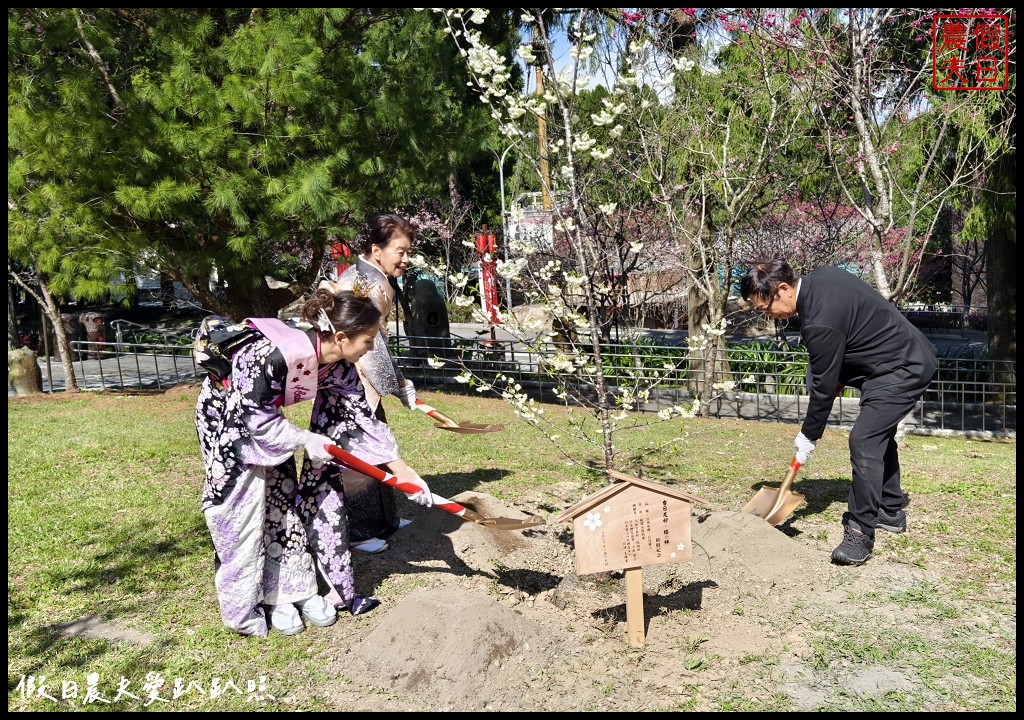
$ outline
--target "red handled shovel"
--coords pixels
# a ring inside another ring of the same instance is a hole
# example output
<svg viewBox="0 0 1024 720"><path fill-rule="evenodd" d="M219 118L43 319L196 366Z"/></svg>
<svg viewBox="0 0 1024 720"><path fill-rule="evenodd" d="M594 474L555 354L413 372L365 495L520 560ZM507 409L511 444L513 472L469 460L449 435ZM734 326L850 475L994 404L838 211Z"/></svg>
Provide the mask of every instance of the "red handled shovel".
<svg viewBox="0 0 1024 720"><path fill-rule="evenodd" d="M459 423L427 404L417 399L415 405L415 409L422 411L437 421L436 428L463 434L479 434L503 431L505 426L497 424Z"/></svg>
<svg viewBox="0 0 1024 720"><path fill-rule="evenodd" d="M530 528L545 524L544 519L536 516L524 520L509 518L489 518L444 497L431 493L433 505L467 521L502 530L516 530ZM338 446L328 445L327 450L339 463L382 483L408 494L420 493L421 487L408 483L403 483L395 476L363 461Z"/></svg>

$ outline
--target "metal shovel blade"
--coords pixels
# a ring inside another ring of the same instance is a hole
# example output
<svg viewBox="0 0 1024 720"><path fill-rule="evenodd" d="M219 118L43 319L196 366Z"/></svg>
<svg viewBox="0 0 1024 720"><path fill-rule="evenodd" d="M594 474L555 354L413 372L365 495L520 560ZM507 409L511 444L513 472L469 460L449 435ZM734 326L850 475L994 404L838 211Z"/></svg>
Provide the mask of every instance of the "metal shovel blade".
<svg viewBox="0 0 1024 720"><path fill-rule="evenodd" d="M480 434L504 431L504 425L498 424L460 423L418 399L415 403L415 409L422 411L437 421L436 428L462 434Z"/></svg>
<svg viewBox="0 0 1024 720"><path fill-rule="evenodd" d="M793 511L806 501L802 494L791 492L790 487L801 465L794 459L789 468L786 475L778 489L762 487L742 509L744 513L753 514L766 520L769 524L776 526L785 521Z"/></svg>
<svg viewBox="0 0 1024 720"><path fill-rule="evenodd" d="M481 516L473 511L467 509L463 515L463 519L487 527L499 530L516 530L527 529L540 526L545 524L544 519L539 517L533 517L525 519L517 519L500 517L494 518Z"/></svg>
<svg viewBox="0 0 1024 720"><path fill-rule="evenodd" d="M438 423L434 426L439 429L462 434L480 434L504 431L504 425L494 424L460 423L453 426L442 423Z"/></svg>

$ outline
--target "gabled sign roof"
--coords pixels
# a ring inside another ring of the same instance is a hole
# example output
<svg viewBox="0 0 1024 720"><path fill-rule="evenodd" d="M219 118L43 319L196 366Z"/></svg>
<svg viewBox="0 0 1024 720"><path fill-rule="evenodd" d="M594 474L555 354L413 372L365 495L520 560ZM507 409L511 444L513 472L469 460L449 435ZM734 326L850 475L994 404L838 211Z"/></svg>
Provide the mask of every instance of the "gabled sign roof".
<svg viewBox="0 0 1024 720"><path fill-rule="evenodd" d="M609 470L607 474L617 481L605 487L565 510L556 518L554 522L562 522L573 518L600 503L621 492L631 485L637 486L658 494L662 494L682 501L710 506L707 500L661 485L613 470Z"/></svg>

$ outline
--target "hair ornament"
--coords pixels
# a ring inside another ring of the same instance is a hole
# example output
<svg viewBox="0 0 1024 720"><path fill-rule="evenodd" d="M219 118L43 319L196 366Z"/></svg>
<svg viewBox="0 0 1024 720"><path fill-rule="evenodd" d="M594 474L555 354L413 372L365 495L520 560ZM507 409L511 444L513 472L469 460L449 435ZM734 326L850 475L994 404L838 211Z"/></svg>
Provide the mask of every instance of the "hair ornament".
<svg viewBox="0 0 1024 720"><path fill-rule="evenodd" d="M373 284L362 275L357 275L353 283L351 291L355 297L360 298L367 299L371 297L373 290Z"/></svg>
<svg viewBox="0 0 1024 720"><path fill-rule="evenodd" d="M323 308L320 308L317 317L317 322L316 324L319 331L324 332L330 332L336 334L338 334L333 324L330 320L327 314Z"/></svg>

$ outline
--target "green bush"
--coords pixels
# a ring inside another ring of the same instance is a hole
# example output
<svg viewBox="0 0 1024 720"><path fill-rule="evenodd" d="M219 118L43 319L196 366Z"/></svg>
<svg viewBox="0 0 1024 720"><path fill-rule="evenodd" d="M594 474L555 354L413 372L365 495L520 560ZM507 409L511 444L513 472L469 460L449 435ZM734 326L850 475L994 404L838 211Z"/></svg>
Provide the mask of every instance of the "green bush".
<svg viewBox="0 0 1024 720"><path fill-rule="evenodd" d="M140 344L165 345L185 346L192 344L192 338L186 334L185 336L167 334L156 331L142 331L138 332L130 332L124 334L124 341L129 343Z"/></svg>
<svg viewBox="0 0 1024 720"><path fill-rule="evenodd" d="M736 378L753 377L753 382L739 383L738 390L745 392L793 395L805 393L808 362L806 348L802 346L780 347L778 343L767 341L758 341L747 345L731 346L727 351L730 368Z"/></svg>
<svg viewBox="0 0 1024 720"><path fill-rule="evenodd" d="M472 322L472 315L473 311L477 306L476 304L463 307L450 303L446 305L449 323L465 323Z"/></svg>
<svg viewBox="0 0 1024 720"><path fill-rule="evenodd" d="M631 344L616 345L605 350L602 355L602 366L606 377L613 378L627 377L645 382L660 379L659 386L670 387L677 385L686 379L686 367L687 353L685 349L660 345L652 338L640 337Z"/></svg>

